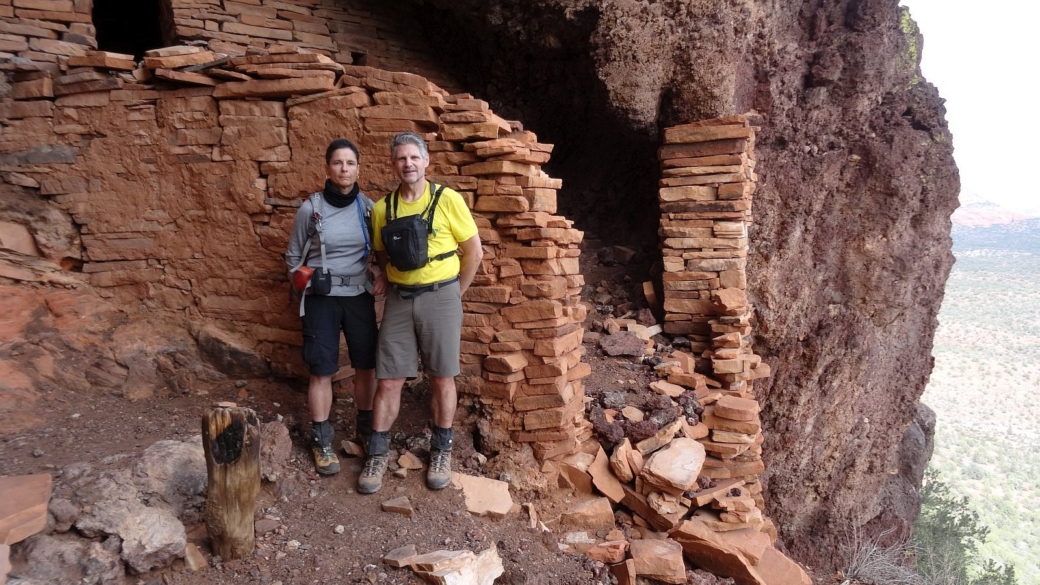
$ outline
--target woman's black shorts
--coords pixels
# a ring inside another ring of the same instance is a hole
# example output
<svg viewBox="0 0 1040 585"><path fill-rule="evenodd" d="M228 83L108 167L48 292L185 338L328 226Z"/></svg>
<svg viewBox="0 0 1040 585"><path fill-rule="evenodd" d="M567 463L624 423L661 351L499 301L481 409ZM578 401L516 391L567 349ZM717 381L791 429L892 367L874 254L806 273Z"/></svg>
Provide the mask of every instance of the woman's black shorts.
<svg viewBox="0 0 1040 585"><path fill-rule="evenodd" d="M308 295L305 300L305 314L302 319L303 331L303 358L308 365L312 376L330 376L338 371L340 330L344 333L352 368L358 369L374 369L376 364L377 329L374 298L370 293L365 292L356 296L322 296Z"/></svg>

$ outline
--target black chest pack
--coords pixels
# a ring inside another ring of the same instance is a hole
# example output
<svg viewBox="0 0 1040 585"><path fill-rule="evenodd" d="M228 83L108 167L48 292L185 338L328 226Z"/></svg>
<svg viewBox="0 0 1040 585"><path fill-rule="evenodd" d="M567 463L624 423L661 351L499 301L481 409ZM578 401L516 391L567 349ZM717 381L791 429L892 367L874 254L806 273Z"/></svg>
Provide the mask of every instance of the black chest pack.
<svg viewBox="0 0 1040 585"><path fill-rule="evenodd" d="M429 237L434 234L433 224L434 215L442 193L445 187L431 183L430 188L433 195L430 205L421 214L402 217L397 216L399 197L399 189L385 198L387 223L381 231L382 242L391 264L397 269L403 271L416 270L432 262L447 259L456 254L455 250L429 257Z"/></svg>

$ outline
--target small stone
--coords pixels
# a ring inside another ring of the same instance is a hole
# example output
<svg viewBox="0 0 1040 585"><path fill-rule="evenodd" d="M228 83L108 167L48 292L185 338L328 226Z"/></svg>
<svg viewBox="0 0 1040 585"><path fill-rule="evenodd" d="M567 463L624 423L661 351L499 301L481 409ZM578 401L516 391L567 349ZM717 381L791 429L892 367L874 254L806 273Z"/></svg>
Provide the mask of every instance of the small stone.
<svg viewBox="0 0 1040 585"><path fill-rule="evenodd" d="M392 567L399 568L411 565L415 557L418 556L416 545L411 544L391 550L383 557L383 561Z"/></svg>
<svg viewBox="0 0 1040 585"><path fill-rule="evenodd" d="M33 457L37 458L41 457L45 455L45 451L41 449L34 449L32 453Z"/></svg>
<svg viewBox="0 0 1040 585"><path fill-rule="evenodd" d="M255 522L254 525L254 530L257 535L261 536L276 531L281 525L280 521L271 519L264 518Z"/></svg>
<svg viewBox="0 0 1040 585"><path fill-rule="evenodd" d="M195 572L208 567L208 563L203 555L194 543L187 543L185 550L185 565L190 571Z"/></svg>
<svg viewBox="0 0 1040 585"><path fill-rule="evenodd" d="M404 496L382 502L381 509L385 512L398 513L410 518L414 512L408 497Z"/></svg>
<svg viewBox="0 0 1040 585"><path fill-rule="evenodd" d="M401 468L409 470L421 470L423 467L422 461L414 454L410 451L405 451L398 459L398 464Z"/></svg>
<svg viewBox="0 0 1040 585"><path fill-rule="evenodd" d="M365 455L364 449L358 444L352 441L344 440L341 442L341 446L345 453L351 457L364 457Z"/></svg>
<svg viewBox="0 0 1040 585"><path fill-rule="evenodd" d="M337 534L343 534L345 531L345 527L342 525L338 525L334 528L334 532Z"/></svg>

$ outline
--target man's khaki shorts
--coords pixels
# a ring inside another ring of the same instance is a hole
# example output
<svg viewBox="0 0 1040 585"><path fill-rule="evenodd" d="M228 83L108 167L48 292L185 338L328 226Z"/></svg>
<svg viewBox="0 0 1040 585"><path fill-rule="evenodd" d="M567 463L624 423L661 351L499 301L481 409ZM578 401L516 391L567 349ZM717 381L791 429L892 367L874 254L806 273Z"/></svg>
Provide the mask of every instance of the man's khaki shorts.
<svg viewBox="0 0 1040 585"><path fill-rule="evenodd" d="M397 290L391 287L387 294L382 322L379 333L376 375L378 379L393 379L415 377L418 371L418 356L421 351L425 374L436 377L454 377L460 373L460 349L463 314L460 287L458 281L409 299L402 299Z"/></svg>

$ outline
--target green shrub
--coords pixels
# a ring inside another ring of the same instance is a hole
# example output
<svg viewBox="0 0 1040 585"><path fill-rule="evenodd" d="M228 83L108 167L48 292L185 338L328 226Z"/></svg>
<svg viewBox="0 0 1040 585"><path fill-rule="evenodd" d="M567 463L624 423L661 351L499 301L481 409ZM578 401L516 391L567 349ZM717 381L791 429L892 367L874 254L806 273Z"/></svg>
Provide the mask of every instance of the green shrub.
<svg viewBox="0 0 1040 585"><path fill-rule="evenodd" d="M920 495L922 503L921 513L915 525L913 537L917 556L917 570L928 583L947 585L1017 585L1013 564L1000 565L994 559L982 559L979 550L989 534L989 528L980 523L978 514L972 510L966 497L957 497L953 495L948 485L939 479L939 473L930 467L926 472Z"/></svg>

